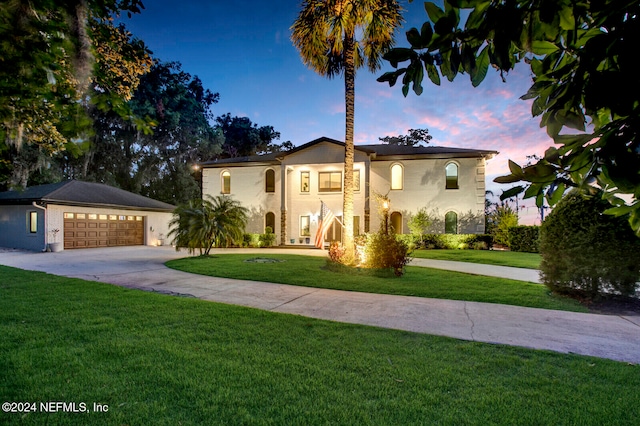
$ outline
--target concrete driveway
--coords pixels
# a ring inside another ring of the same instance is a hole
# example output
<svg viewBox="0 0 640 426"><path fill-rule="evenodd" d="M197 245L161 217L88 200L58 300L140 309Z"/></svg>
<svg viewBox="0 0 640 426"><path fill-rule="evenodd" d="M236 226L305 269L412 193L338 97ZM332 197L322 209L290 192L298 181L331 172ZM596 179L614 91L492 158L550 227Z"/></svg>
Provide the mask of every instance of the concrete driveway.
<svg viewBox="0 0 640 426"><path fill-rule="evenodd" d="M186 256L186 252L178 253L170 247L138 247L72 250L55 253L35 253L0 251L0 264L152 291L193 296L201 299L329 320L404 330L481 342L502 344L586 355L640 364L640 316L615 316L577 313L493 304L331 290L201 276L168 269L164 264L167 260ZM264 255L272 252L326 256L326 252L318 250L296 250L292 249L254 250L233 249L233 253L256 252ZM453 264L439 264L439 266L471 272L484 268L471 264ZM526 280L536 275L524 270L522 279ZM427 267L428 262L419 261L415 263Z"/></svg>

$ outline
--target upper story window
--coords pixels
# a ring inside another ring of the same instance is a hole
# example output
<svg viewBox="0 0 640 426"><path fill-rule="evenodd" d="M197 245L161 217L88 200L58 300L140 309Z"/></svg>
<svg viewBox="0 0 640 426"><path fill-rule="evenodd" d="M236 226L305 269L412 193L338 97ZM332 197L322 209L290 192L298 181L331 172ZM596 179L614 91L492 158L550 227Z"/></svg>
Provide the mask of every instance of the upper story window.
<svg viewBox="0 0 640 426"><path fill-rule="evenodd" d="M342 192L342 172L319 172L319 192Z"/></svg>
<svg viewBox="0 0 640 426"><path fill-rule="evenodd" d="M459 189L458 182L458 165L454 163L450 163L445 166L446 184L446 189Z"/></svg>
<svg viewBox="0 0 640 426"><path fill-rule="evenodd" d="M399 190L403 189L403 167L399 164L394 164L391 168L391 190Z"/></svg>
<svg viewBox="0 0 640 426"><path fill-rule="evenodd" d="M300 178L300 192L305 193L311 192L310 191L310 172L308 171L301 171Z"/></svg>
<svg viewBox="0 0 640 426"><path fill-rule="evenodd" d="M272 169L268 169L265 173L265 191L268 193L274 193L275 191L275 171Z"/></svg>
<svg viewBox="0 0 640 426"><path fill-rule="evenodd" d="M231 183L230 172L227 171L223 171L221 175L221 193L224 194L230 194L231 191L230 186L231 188Z"/></svg>

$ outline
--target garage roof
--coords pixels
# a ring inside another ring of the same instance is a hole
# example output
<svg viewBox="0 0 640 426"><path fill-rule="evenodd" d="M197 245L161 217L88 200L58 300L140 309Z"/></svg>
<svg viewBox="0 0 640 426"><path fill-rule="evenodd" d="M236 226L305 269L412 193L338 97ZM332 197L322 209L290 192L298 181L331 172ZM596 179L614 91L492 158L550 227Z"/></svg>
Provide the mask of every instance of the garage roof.
<svg viewBox="0 0 640 426"><path fill-rule="evenodd" d="M170 212L174 210L175 206L104 184L71 180L58 183L29 187L22 191L9 191L0 193L0 204L30 204L34 202L41 204L51 203L56 204L92 207L104 207L125 209Z"/></svg>

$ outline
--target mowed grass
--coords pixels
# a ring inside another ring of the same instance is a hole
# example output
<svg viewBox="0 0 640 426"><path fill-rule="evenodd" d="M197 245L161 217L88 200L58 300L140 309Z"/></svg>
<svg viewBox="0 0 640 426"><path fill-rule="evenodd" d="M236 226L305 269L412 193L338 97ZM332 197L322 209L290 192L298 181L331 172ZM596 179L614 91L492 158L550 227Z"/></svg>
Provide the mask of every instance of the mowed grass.
<svg viewBox="0 0 640 426"><path fill-rule="evenodd" d="M640 366L601 359L472 342L362 326L349 325L122 288L116 286L0 267L0 401L42 402L55 401L108 405L107 413L0 413L0 424L41 425L167 425L288 424L393 425L422 424L468 425L524 425L539 424L570 425L636 425L640 414Z"/></svg>
<svg viewBox="0 0 640 426"><path fill-rule="evenodd" d="M407 267L405 275L400 278L392 276L373 276L366 270L349 269L342 272L335 272L326 268L326 258L295 255L267 254L227 254L221 255L184 258L167 262L167 266L184 271L204 275L322 288L376 293L505 304L510 305L581 312L588 312L587 308L572 299L551 294L545 286L538 284L418 267ZM261 257L282 260L278 263L256 263L247 261Z"/></svg>
<svg viewBox="0 0 640 426"><path fill-rule="evenodd" d="M493 250L413 250L412 256L418 258L467 262L524 268L533 269L539 269L541 260L541 256L536 253L529 253Z"/></svg>

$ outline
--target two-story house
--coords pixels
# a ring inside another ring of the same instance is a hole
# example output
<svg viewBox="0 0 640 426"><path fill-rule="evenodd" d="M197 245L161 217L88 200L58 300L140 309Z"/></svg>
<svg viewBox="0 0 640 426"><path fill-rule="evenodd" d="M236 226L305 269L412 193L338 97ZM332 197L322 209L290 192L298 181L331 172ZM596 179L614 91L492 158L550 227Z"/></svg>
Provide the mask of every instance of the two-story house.
<svg viewBox="0 0 640 426"><path fill-rule="evenodd" d="M354 165L354 229L356 234L378 230L382 220L375 194L385 195L389 202L389 223L397 233L408 233L407 221L421 208L442 216L434 224L433 232L468 233L484 233L485 162L498 153L494 151L438 147L416 147L376 144L378 145L356 145ZM202 195L228 194L251 211L247 232L263 233L266 227L271 227L281 245L313 245L323 201L338 219L327 233L325 241L341 240L340 221L343 207L344 143L328 138L319 138L289 151L206 162L202 164Z"/></svg>

